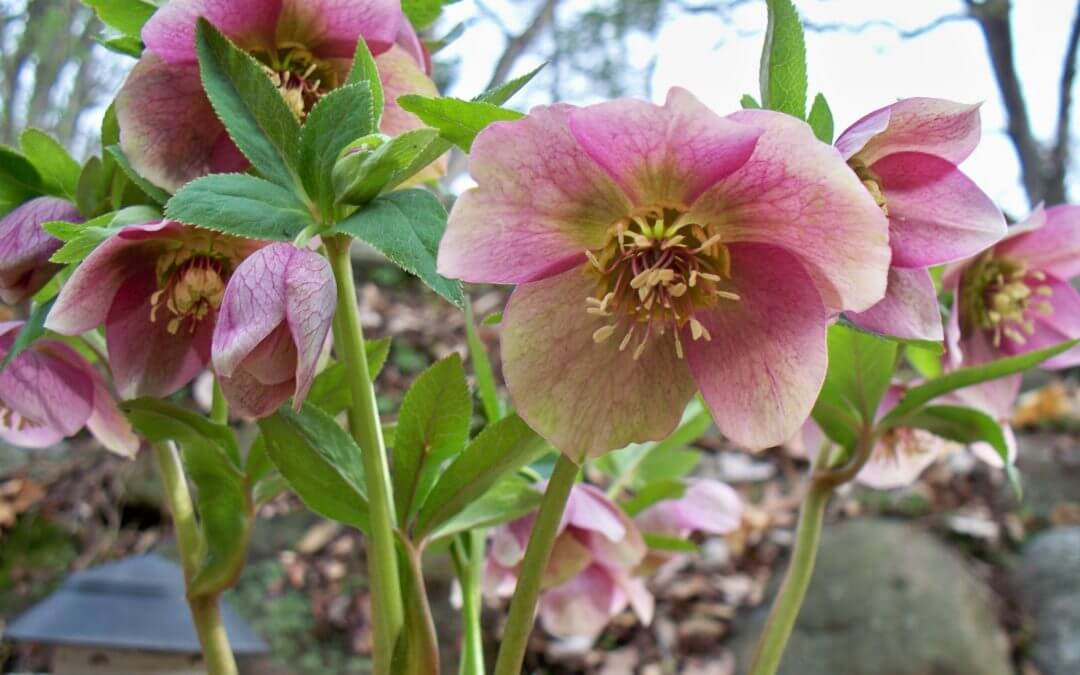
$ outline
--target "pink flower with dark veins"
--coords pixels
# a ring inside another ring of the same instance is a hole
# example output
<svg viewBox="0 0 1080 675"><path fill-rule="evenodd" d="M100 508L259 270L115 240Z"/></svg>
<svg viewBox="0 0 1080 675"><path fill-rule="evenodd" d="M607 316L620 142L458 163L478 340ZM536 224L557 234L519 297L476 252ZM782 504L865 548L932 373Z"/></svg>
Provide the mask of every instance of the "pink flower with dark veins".
<svg viewBox="0 0 1080 675"><path fill-rule="evenodd" d="M836 150L817 141L807 124L779 113L751 109L720 118L685 90L674 88L663 106L627 99L581 108L564 105L538 107L522 120L492 124L479 134L472 148L469 170L478 184L455 202L438 256L439 273L471 282L518 284L505 311L502 354L505 377L517 411L529 425L576 461L640 441L663 439L675 428L690 397L699 388L720 430L738 444L756 449L782 443L798 429L816 400L827 366L825 335L829 319L841 311L865 311L883 297L890 255L886 218Z"/></svg>
<svg viewBox="0 0 1080 675"><path fill-rule="evenodd" d="M16 304L30 297L44 286L61 267L49 262L49 258L61 247L62 243L40 227L48 221L80 222L81 218L77 209L70 202L52 197L38 197L20 205L0 219L0 301L10 304Z"/></svg>
<svg viewBox="0 0 1080 675"><path fill-rule="evenodd" d="M865 116L840 135L835 145L888 217L892 257L886 298L866 311L848 313L848 318L861 327L877 332L909 339L939 341L943 339L941 312L928 268L973 256L1004 237L1006 224L996 204L956 167L973 152L981 136L979 105L966 105L934 98L911 98L889 105Z"/></svg>
<svg viewBox="0 0 1080 675"><path fill-rule="evenodd" d="M123 398L168 396L190 382L208 364L214 322L228 281L237 264L262 244L168 221L126 226L97 247L77 268L63 288L45 323L47 328L65 335L77 335L104 325L111 369L116 387Z"/></svg>
<svg viewBox="0 0 1080 675"><path fill-rule="evenodd" d="M236 413L251 417L264 417L275 412L291 395L297 410L301 406L314 378L320 354L331 328L337 297L335 282L329 263L317 253L282 243L269 245L250 256L237 267L225 290L212 342L213 365L224 394Z"/></svg>
<svg viewBox="0 0 1080 675"><path fill-rule="evenodd" d="M112 394L102 377L84 357L64 343L53 339L41 339L16 356L0 374L0 438L14 445L29 448L45 448L76 434L85 427L109 451L132 458L139 448L139 442L126 419L117 407ZM22 322L0 322L0 360L5 358L22 326Z"/></svg>
<svg viewBox="0 0 1080 675"><path fill-rule="evenodd" d="M226 133L203 90L197 60L195 36L197 20L202 16L259 62L297 116L303 118L323 95L345 83L359 39L365 41L375 58L385 92L386 107L380 131L391 136L422 126L418 119L395 104L398 96L409 93L437 96L435 85L429 78L430 58L396 0L169 0L145 25L141 35L147 48L119 92L116 103L122 149L140 174L169 191L207 173L241 171L249 165Z"/></svg>

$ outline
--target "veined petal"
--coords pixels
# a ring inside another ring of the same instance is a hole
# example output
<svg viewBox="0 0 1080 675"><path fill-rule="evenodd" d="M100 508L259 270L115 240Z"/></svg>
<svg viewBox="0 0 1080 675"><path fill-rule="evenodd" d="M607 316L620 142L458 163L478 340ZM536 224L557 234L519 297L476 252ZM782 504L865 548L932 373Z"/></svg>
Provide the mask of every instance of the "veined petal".
<svg viewBox="0 0 1080 675"><path fill-rule="evenodd" d="M270 415L280 407L292 394L295 386L292 377L281 383L268 384L260 381L246 370L240 369L230 377L220 376L218 381L234 413L243 417L260 418Z"/></svg>
<svg viewBox="0 0 1080 675"><path fill-rule="evenodd" d="M856 481L871 488L884 490L902 487L913 483L923 471L936 461L948 447L950 443L924 430L918 429L900 428L894 430L889 438L884 439L877 444L870 459L856 477Z"/></svg>
<svg viewBox="0 0 1080 675"><path fill-rule="evenodd" d="M1028 263L1032 268L1062 279L1071 279L1080 275L1080 205L1060 205L1045 209L1045 224L1031 228L1020 229L1023 225L1013 226L1009 236L996 247L995 253L1000 256L1018 257Z"/></svg>
<svg viewBox="0 0 1080 675"><path fill-rule="evenodd" d="M623 189L637 206L648 206L656 204L689 206L707 189L742 166L750 158L761 130L719 117L686 90L676 87L671 89L663 107L635 99L620 99L576 110L570 114L570 127L579 144Z"/></svg>
<svg viewBox="0 0 1080 675"><path fill-rule="evenodd" d="M398 97L409 94L417 94L429 97L435 97L439 95L436 85L424 71L421 62L403 48L395 45L375 58L376 64L384 91L385 105L379 131L389 136L396 136L408 131L426 126L419 118L401 108L397 102ZM445 155L410 180L411 184L436 180L446 173L449 155Z"/></svg>
<svg viewBox="0 0 1080 675"><path fill-rule="evenodd" d="M627 534L627 528L620 509L608 499L602 491L593 486L581 483L575 485L571 491L563 517L563 524L598 533L613 542L621 541Z"/></svg>
<svg viewBox="0 0 1080 675"><path fill-rule="evenodd" d="M332 326L337 300L337 292L333 273L327 260L315 252L305 249L295 249L286 274L285 310L288 327L296 350L294 407L300 408L314 379L320 356Z"/></svg>
<svg viewBox="0 0 1080 675"><path fill-rule="evenodd" d="M863 311L884 297L889 260L888 225L884 215L836 150L816 140L808 125L789 116L769 111L747 110L728 116L736 121L763 129L750 161L702 195L692 207L687 217L693 222L715 223L726 243L747 242L772 245L798 257L818 289L825 304L832 311Z"/></svg>
<svg viewBox="0 0 1080 675"><path fill-rule="evenodd" d="M1035 331L1030 335L1024 335L1025 340L1022 345L1008 338L1002 340L1003 351L1009 354L1018 354L1054 346L1066 341L1080 338L1080 293L1069 283L1049 276L1044 283L1051 289L1051 295L1044 299L1052 311L1046 315L1036 309L1027 313L1033 322ZM1048 369L1063 369L1080 365L1080 344L1041 363L1040 367Z"/></svg>
<svg viewBox="0 0 1080 675"><path fill-rule="evenodd" d="M595 636L601 632L614 614L618 613L626 604L625 594L617 587L610 573L601 566L593 564L564 584L547 590L542 594L539 605L540 620L545 630L558 637ZM619 598L623 600L620 607Z"/></svg>
<svg viewBox="0 0 1080 675"><path fill-rule="evenodd" d="M628 200L606 173L587 156L570 133L567 122L572 106L558 105L534 108L527 117L517 121L493 123L478 135L472 147L469 170L480 187L465 192L454 205L438 255L438 271L445 276L480 283L523 283L564 271L578 261L584 262L584 250L603 246L610 226L631 212Z"/></svg>
<svg viewBox="0 0 1080 675"><path fill-rule="evenodd" d="M49 257L62 246L60 242L42 229L42 223L57 220L75 222L81 222L80 212L68 201L52 197L39 197L22 204L0 219L0 301L10 304L18 303L35 293L61 267L48 262Z"/></svg>
<svg viewBox="0 0 1080 675"><path fill-rule="evenodd" d="M809 415L823 383L827 366L826 333L829 316L809 275L795 256L778 247L752 244L731 244L732 288L741 298L737 301L722 301L710 310L695 315L711 335L711 339L693 340L689 326L683 328L683 340L688 364L721 433L739 445L755 450L781 444L793 436Z"/></svg>
<svg viewBox="0 0 1080 675"><path fill-rule="evenodd" d="M355 52L358 40L362 38L366 41L373 54L379 54L394 44L403 22L407 21L402 13L399 0L279 0L282 6L281 17L277 26L276 40L278 44L298 43L318 56L324 58L351 58Z"/></svg>
<svg viewBox="0 0 1080 675"><path fill-rule="evenodd" d="M853 155L866 165L870 165L891 154L905 152L918 152L934 155L953 164L959 164L970 155L977 145L981 135L980 104L964 104L936 98L915 97L899 101L866 116L841 136L836 145L849 149L856 135L866 130L880 125L882 112L888 111L887 125L883 131L872 136ZM846 154L847 159L853 154Z"/></svg>
<svg viewBox="0 0 1080 675"><path fill-rule="evenodd" d="M840 152L843 158L847 160L857 153L875 136L885 131L889 124L890 112L890 107L885 107L868 114L856 122L841 134L835 142L835 146Z"/></svg>
<svg viewBox="0 0 1080 675"><path fill-rule="evenodd" d="M971 256L991 246L1005 236L1006 228L1004 217L993 201L952 163L929 154L905 152L891 154L872 165L871 170L879 177L889 214L890 242L893 251L892 264L898 267L925 267L950 262Z"/></svg>
<svg viewBox="0 0 1080 675"><path fill-rule="evenodd" d="M245 49L266 48L272 46L275 29L281 9L282 0L170 0L158 9L142 29L142 38L149 51L172 63L187 63L192 64L197 62L195 34L197 21L200 17L206 19L225 35Z"/></svg>
<svg viewBox="0 0 1080 675"><path fill-rule="evenodd" d="M287 270L297 248L288 244L272 244L261 249L245 259L232 274L222 300L212 340L213 370L225 377L231 377L250 353L286 320Z"/></svg>
<svg viewBox="0 0 1080 675"><path fill-rule="evenodd" d="M893 267L889 269L888 285L885 298L865 312L847 314L848 319L858 326L877 333L914 340L942 341L944 336L941 314L933 281L927 269L905 269Z"/></svg>
<svg viewBox="0 0 1080 675"><path fill-rule="evenodd" d="M632 355L645 330L645 325L637 325L633 342L626 350L619 350L625 329L598 344L593 334L608 323L604 318L587 313L585 299L596 286L583 269L576 268L553 277L517 287L506 309L502 341L502 358L505 377L517 411L528 424L560 450L577 460L598 455L634 442L664 439L677 425L695 387L684 361L677 357L672 333L657 336L654 331L636 362Z"/></svg>
<svg viewBox="0 0 1080 675"><path fill-rule="evenodd" d="M94 383L81 369L50 353L50 347L59 343L44 341L21 353L0 373L0 406L10 411L0 422L0 438L28 447L46 447L65 437L74 435L84 426L91 414L94 395ZM10 347L14 336L10 333L5 335L0 351L6 353ZM13 412L22 420L17 422L11 418Z"/></svg>

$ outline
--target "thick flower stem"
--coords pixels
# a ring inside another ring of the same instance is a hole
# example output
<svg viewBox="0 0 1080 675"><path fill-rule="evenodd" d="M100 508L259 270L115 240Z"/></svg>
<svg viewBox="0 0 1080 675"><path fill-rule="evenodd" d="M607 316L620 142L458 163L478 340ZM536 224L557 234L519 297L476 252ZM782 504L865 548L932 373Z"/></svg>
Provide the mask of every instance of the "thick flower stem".
<svg viewBox="0 0 1080 675"><path fill-rule="evenodd" d="M345 236L324 238L336 282L338 298L335 339L349 373L352 401L347 413L351 434L360 448L365 471L370 509L370 523L368 565L373 607L376 674L389 675L396 641L403 625L403 605L394 536L395 523L388 463L374 391L367 364L363 333L360 321L350 255L351 239Z"/></svg>
<svg viewBox="0 0 1080 675"><path fill-rule="evenodd" d="M458 536L451 546L451 552L462 593L462 655L460 663L459 675L486 675L482 625L482 585L486 537L486 530L476 529Z"/></svg>
<svg viewBox="0 0 1080 675"><path fill-rule="evenodd" d="M166 500L172 516L186 584L190 583L198 569L203 553L203 543L181 458L175 446L170 443L160 443L153 446L155 456L164 487ZM201 646L208 675L237 675L238 669L220 616L218 595L188 596L192 617Z"/></svg>
<svg viewBox="0 0 1080 675"><path fill-rule="evenodd" d="M495 668L495 675L520 675L529 637L532 630L542 579L548 563L570 493L580 467L565 455L560 455L549 481L539 509L521 566Z"/></svg>

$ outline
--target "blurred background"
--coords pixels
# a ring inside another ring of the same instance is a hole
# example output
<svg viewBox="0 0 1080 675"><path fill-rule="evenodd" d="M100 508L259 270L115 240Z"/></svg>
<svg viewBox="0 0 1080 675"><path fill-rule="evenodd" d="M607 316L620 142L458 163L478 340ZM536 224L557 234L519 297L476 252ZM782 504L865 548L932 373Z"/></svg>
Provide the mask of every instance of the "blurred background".
<svg viewBox="0 0 1080 675"><path fill-rule="evenodd" d="M1016 415L1026 498L1018 503L1001 476L959 454L935 466L910 488L889 493L850 490L834 503L835 525L826 539L820 571L788 660L788 674L991 675L1077 675L1080 667L1080 406L1075 373L1032 374ZM1076 56L1080 35L1080 5L1074 0L798 0L807 28L811 94L822 91L831 103L838 132L866 113L900 98L919 95L982 103L984 140L963 168L1016 221L1041 201L1049 205L1079 198L1074 148ZM443 93L467 98L547 62L547 67L511 104L520 109L556 100L582 104L625 94L661 101L670 86L685 86L721 114L738 109L742 94L757 94L757 68L766 15L762 0L456 0L424 35L437 44L455 38L435 53L436 78ZM776 451L752 457L738 452L713 433L704 438L697 473L729 481L753 504L738 536L702 542L702 555L667 570L653 581L659 608L653 625L642 628L629 614L618 618L597 643L551 642L537 632L530 663L540 672L729 675L761 621L753 609L766 599L790 539L803 465ZM130 554L169 549L171 534L151 463L110 458L80 439L49 452L29 453L0 445L0 618L9 619L52 590L70 572ZM360 537L310 515L286 495L264 508L255 536L251 564L230 601L272 647L273 657L256 672L365 673L370 646ZM134 61L102 47L103 27L77 0L0 0L0 143L14 145L21 130L31 125L58 136L78 158L94 153L102 114ZM392 416L408 381L433 360L465 347L463 317L393 267L360 264L365 329L374 337L394 336L391 362L379 379L380 406ZM453 626L448 564L430 587L445 626ZM40 668L40 655L6 643L0 651L7 668ZM506 290L472 288L478 316L501 309ZM469 184L463 156L455 156L447 183L451 196ZM495 352L498 328L484 327L484 337ZM446 657L454 660L453 634L446 633ZM495 635L497 612L487 617Z"/></svg>

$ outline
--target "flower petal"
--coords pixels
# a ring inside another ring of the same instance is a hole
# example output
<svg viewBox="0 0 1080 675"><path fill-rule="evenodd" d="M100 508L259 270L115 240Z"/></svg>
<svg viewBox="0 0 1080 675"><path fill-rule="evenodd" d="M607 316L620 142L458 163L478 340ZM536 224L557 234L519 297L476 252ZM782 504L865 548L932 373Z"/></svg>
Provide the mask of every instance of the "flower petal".
<svg viewBox="0 0 1080 675"><path fill-rule="evenodd" d="M887 221L867 191L836 150L817 141L808 125L785 114L750 109L728 117L764 130L751 159L740 169L705 193L693 206L687 217L697 222L715 223L727 242L753 242L777 246L800 258L830 311L860 311L868 308L884 297L889 256Z"/></svg>
<svg viewBox="0 0 1080 675"><path fill-rule="evenodd" d="M680 205L686 208L707 189L742 166L750 157L761 131L718 116L686 90L676 87L671 89L663 107L635 99L620 99L573 111L570 116L570 128L581 147L618 183L637 206Z"/></svg>
<svg viewBox="0 0 1080 675"><path fill-rule="evenodd" d="M602 566L594 564L564 584L543 592L539 605L540 620L545 630L558 637L595 636L601 632L614 614L623 608L618 606L616 595L623 596L609 573Z"/></svg>
<svg viewBox="0 0 1080 675"><path fill-rule="evenodd" d="M197 20L201 17L206 19L225 35L247 50L272 47L275 29L281 9L281 0L170 0L158 9L142 28L142 38L148 51L172 63L197 63L195 35Z"/></svg>
<svg viewBox="0 0 1080 675"><path fill-rule="evenodd" d="M927 269L906 269L890 267L888 285L885 298L865 312L847 314L848 319L858 326L877 333L913 340L942 341L944 337L941 313L933 281Z"/></svg>
<svg viewBox="0 0 1080 675"><path fill-rule="evenodd" d="M375 58L384 92L385 105L379 131L389 136L396 136L408 131L427 126L415 115L402 109L397 102L398 97L409 94L417 94L429 97L435 97L439 95L435 84L424 70L420 61L403 47L395 45ZM436 180L446 174L449 155L444 155L409 180L407 184L417 184Z"/></svg>
<svg viewBox="0 0 1080 675"><path fill-rule="evenodd" d="M0 422L0 438L28 447L45 447L77 433L86 423L91 414L94 395L94 384L84 371L51 353L53 348L63 343L45 340L16 356L0 374L0 407L9 411ZM7 353L14 335L4 335L2 352Z"/></svg>
<svg viewBox="0 0 1080 675"><path fill-rule="evenodd" d="M889 215L890 241L893 252L892 265L899 267L925 267L950 262L971 256L989 247L1006 235L1005 218L991 199L972 181L951 163L929 154L907 152L891 154L871 166L872 171L879 176Z"/></svg>
<svg viewBox="0 0 1080 675"><path fill-rule="evenodd" d="M795 256L777 247L752 244L730 245L733 289L741 298L737 301L722 301L710 310L695 315L711 335L711 339L693 340L689 326L682 328L687 360L720 432L737 444L754 450L781 444L797 432L810 413L822 385L827 367L826 336L828 316L811 278Z"/></svg>
<svg viewBox="0 0 1080 675"><path fill-rule="evenodd" d="M255 418L265 417L276 411L292 394L295 386L292 377L283 382L270 384L260 381L247 370L241 369L229 377L221 376L218 381L231 407L234 414L244 417Z"/></svg>
<svg viewBox="0 0 1080 675"><path fill-rule="evenodd" d="M279 243L264 247L246 258L234 271L225 290L214 331L211 350L215 372L225 377L232 377L248 355L286 320L287 270L297 249L291 245Z"/></svg>
<svg viewBox="0 0 1080 675"><path fill-rule="evenodd" d="M976 458L994 468L1004 468L1006 464L1013 465L1016 459L1018 448L1015 433L1011 425L1004 421L1001 425L1002 431L1008 451L1007 460L1003 460L996 449L987 442L977 442L970 445L970 449Z"/></svg>
<svg viewBox="0 0 1080 675"><path fill-rule="evenodd" d="M281 16L276 33L277 44L300 44L317 56L324 58L351 58L355 53L358 40L364 39L372 53L378 55L394 44L404 19L399 0L283 0Z"/></svg>
<svg viewBox="0 0 1080 675"><path fill-rule="evenodd" d="M903 152L917 152L931 154L957 165L968 157L978 144L981 132L980 104L964 104L936 98L915 97L899 101L868 115L842 134L836 144L848 150L858 144L857 139L871 129L880 126L883 113L888 113L886 128L863 143L853 155L866 165L870 165L891 154ZM847 159L853 154L845 153Z"/></svg>
<svg viewBox="0 0 1080 675"><path fill-rule="evenodd" d="M529 425L559 449L578 460L637 442L664 439L677 425L695 387L684 362L677 358L672 334L651 337L637 362L632 359L633 346L620 352L621 333L597 344L592 335L607 322L586 312L585 298L594 290L594 284L582 268L575 268L559 275L517 287L506 309L502 341L502 359L506 381L518 412Z"/></svg>
<svg viewBox="0 0 1080 675"><path fill-rule="evenodd" d="M37 292L60 267L48 262L49 257L61 247L61 242L43 230L41 226L45 222L56 221L82 222L78 210L68 201L52 197L38 197L22 204L0 219L0 301L10 304L19 303Z"/></svg>
<svg viewBox="0 0 1080 675"><path fill-rule="evenodd" d="M1021 345L1005 337L1002 342L1005 352L1009 354L1018 354L1054 346L1066 341L1080 338L1080 293L1071 284L1048 276L1044 284L1050 287L1052 294L1044 299L1053 311L1047 315L1037 311L1029 311L1028 316L1033 319L1034 331L1032 335L1025 335L1025 342ZM1080 344L1041 363L1039 367L1047 369L1063 369L1080 365Z"/></svg>
<svg viewBox="0 0 1080 675"><path fill-rule="evenodd" d="M686 491L681 498L658 503L639 516L638 521L648 523L642 527L647 531L684 537L693 532L722 535L740 528L743 511L743 503L737 492L729 486L719 481L704 479L689 479L687 483Z"/></svg>
<svg viewBox="0 0 1080 675"><path fill-rule="evenodd" d="M296 348L294 405L297 409L301 406L314 379L320 356L332 326L337 300L337 293L334 276L327 260L315 252L305 249L297 249L289 265L286 280L286 315L293 342Z"/></svg>
<svg viewBox="0 0 1080 675"><path fill-rule="evenodd" d="M145 54L134 67L117 96L116 112L120 130L120 144L125 154L138 173L162 188L173 191L192 179L214 172L243 171L247 166L247 162L232 143L204 92L197 65L188 64L172 65L153 54Z"/></svg>
<svg viewBox="0 0 1080 675"><path fill-rule="evenodd" d="M621 510L606 497L602 490L590 485L580 483L574 485L569 496L562 520L564 524L580 529L598 533L613 542L621 541L628 533Z"/></svg>
<svg viewBox="0 0 1080 675"><path fill-rule="evenodd" d="M491 124L475 138L470 158L470 172L480 186L464 193L454 205L438 255L438 271L445 276L479 283L523 283L564 271L579 261L584 262L584 250L602 246L611 226L630 212L630 203L606 173L583 152L568 130L567 119L573 108L564 104L534 108L527 117L517 121Z"/></svg>
<svg viewBox="0 0 1080 675"><path fill-rule="evenodd" d="M1080 275L1080 205L1060 205L1045 209L1045 224L1034 228L1017 230L1025 226L1019 225L1010 228L1010 235L996 247L995 253L1000 256L1012 256L1024 260L1033 268L1062 279L1071 279Z"/></svg>
<svg viewBox="0 0 1080 675"><path fill-rule="evenodd" d="M593 559L590 549L570 532L565 532L556 539L541 581L541 588L548 588L560 585L568 581L580 573L592 563Z"/></svg>
<svg viewBox="0 0 1080 675"><path fill-rule="evenodd" d="M856 481L871 488L883 490L898 488L912 484L924 470L936 461L949 446L948 442L926 431L919 429L900 428L894 431L894 436L900 440L879 442L869 460L856 477Z"/></svg>
<svg viewBox="0 0 1080 675"><path fill-rule="evenodd" d="M856 122L841 134L835 141L835 146L840 152L843 158L847 160L857 153L875 136L885 131L889 124L890 112L890 107L885 107L868 114Z"/></svg>

